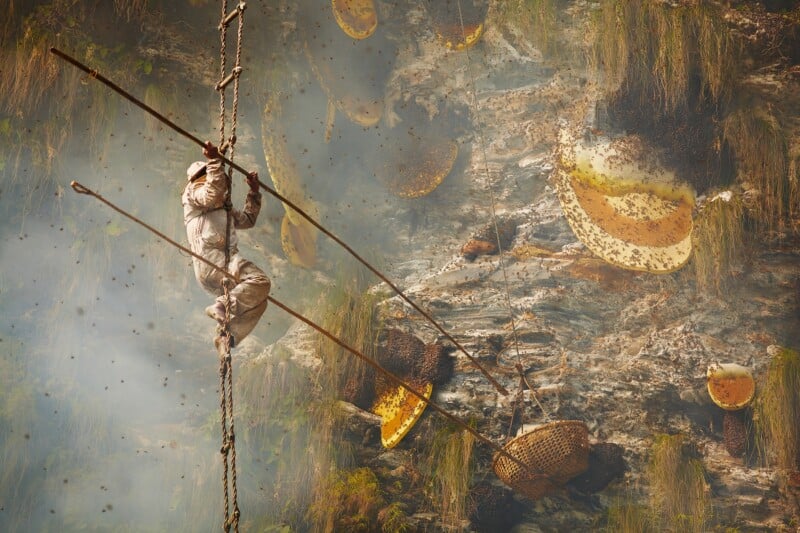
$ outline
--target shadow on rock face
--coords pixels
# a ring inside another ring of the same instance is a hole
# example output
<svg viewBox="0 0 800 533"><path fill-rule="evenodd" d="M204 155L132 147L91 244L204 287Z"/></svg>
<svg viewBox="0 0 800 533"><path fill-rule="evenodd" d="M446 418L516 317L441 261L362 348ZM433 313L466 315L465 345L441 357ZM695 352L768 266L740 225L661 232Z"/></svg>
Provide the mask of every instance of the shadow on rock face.
<svg viewBox="0 0 800 533"><path fill-rule="evenodd" d="M465 245L461 248L461 255L471 261L480 255L491 255L496 254L501 250L505 251L510 249L512 243L517 231L517 222L514 218L506 216L507 217L499 217L497 221L486 225L477 231Z"/></svg>

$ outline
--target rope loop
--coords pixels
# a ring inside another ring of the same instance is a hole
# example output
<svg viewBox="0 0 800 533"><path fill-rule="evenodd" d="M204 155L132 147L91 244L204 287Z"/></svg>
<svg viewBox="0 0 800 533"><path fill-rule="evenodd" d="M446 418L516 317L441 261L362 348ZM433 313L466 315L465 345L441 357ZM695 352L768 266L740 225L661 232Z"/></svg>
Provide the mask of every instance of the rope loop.
<svg viewBox="0 0 800 533"><path fill-rule="evenodd" d="M89 189L78 182L73 180L70 184L73 190L78 193L83 194L89 195L93 195L93 192Z"/></svg>

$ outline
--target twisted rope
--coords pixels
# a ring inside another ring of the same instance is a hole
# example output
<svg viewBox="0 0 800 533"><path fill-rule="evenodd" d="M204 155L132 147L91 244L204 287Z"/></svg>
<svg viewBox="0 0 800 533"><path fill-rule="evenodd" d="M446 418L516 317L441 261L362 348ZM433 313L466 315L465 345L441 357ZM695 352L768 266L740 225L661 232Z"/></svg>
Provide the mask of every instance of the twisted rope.
<svg viewBox="0 0 800 533"><path fill-rule="evenodd" d="M468 352L464 346L449 333L426 311L411 299L393 282L340 238L316 220L298 205L261 181L258 181L258 186L292 209L322 233L332 240L368 269L450 341L486 378L502 395L507 396L508 392L475 357ZM79 69L85 72L91 77L111 89L173 130L201 147L205 144L203 140L175 123L122 88L104 76L56 48L51 47L50 52ZM232 163L232 168L247 176L249 171L240 165ZM222 159L228 161L223 154Z"/></svg>
<svg viewBox="0 0 800 533"><path fill-rule="evenodd" d="M419 391L415 387L381 366L373 359L347 344L332 333L273 297L267 296L268 301L314 329L382 374L395 384L404 388L415 397L446 418L469 432L482 442L525 469L530 469L530 466L506 450L490 439L484 436L464 420L450 413ZM166 242L205 264L228 279L238 283L238 279L232 274L178 243L166 237L151 226L117 206L96 192L73 180L70 185L76 193L92 196L134 222L142 226L160 237Z"/></svg>
<svg viewBox="0 0 800 533"><path fill-rule="evenodd" d="M524 386L528 385L532 397L544 415L546 419L550 419L549 415L541 404L533 388L528 384L521 361L517 328L510 296L509 282L506 265L503 256L503 252L497 220L496 209L496 199L493 188L490 182L487 153L482 120L480 116L475 77L472 66L472 61L468 47L464 50L467 58L467 69L471 81L473 102L475 113L478 118L477 123L478 137L482 155L483 165L489 189L491 214L498 251L498 258L503 277L505 301L508 309L517 361L516 368L520 376L520 385L512 407L512 413L509 431L509 437L517 407L522 401ZM457 0L458 15L463 39L466 45L466 34L462 10L461 0Z"/></svg>
<svg viewBox="0 0 800 533"><path fill-rule="evenodd" d="M230 366L224 361L225 357L221 357L219 370L220 378L220 396L221 424L222 444L220 451L223 457L223 472L222 476L224 500L224 513L223 530L227 532L230 528L229 520L230 514L229 510L228 473L228 449L229 437L227 429L227 407L225 391L226 385L226 377Z"/></svg>
<svg viewBox="0 0 800 533"><path fill-rule="evenodd" d="M219 334L223 339L225 348L224 353L220 353L220 397L223 468L224 521L223 528L227 533L232 528L238 533L240 512L238 504L233 396L233 375L231 349L232 336L230 330L231 311L230 284L226 278L223 283L224 306L225 310L224 319L219 329ZM241 71L241 47L243 32L243 23L244 3L237 4L238 24L235 63L232 73L234 85L231 118L231 135L227 142L225 138L226 106L225 88L227 40L227 25L229 21L227 0L221 0L220 45L220 62L221 82L216 86L220 94L219 117L220 149L224 152L226 147L230 149L227 170L224 170L226 178L226 193L224 203L226 213L225 270L229 270L231 255L232 203L231 196L238 112L239 75ZM231 470L230 479L228 473L229 465Z"/></svg>
<svg viewBox="0 0 800 533"><path fill-rule="evenodd" d="M220 80L224 79L226 75L226 56L227 26L224 22L227 15L227 0L221 0L221 22L219 26L220 36ZM220 138L218 146L223 146L225 139L225 86L218 87L220 97L219 110L219 130Z"/></svg>

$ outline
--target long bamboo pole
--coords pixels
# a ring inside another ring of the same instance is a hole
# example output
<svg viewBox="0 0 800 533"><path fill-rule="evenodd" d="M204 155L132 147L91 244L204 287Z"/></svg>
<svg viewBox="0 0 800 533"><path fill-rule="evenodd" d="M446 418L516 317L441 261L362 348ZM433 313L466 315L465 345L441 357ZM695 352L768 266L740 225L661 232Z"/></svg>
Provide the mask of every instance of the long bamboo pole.
<svg viewBox="0 0 800 533"><path fill-rule="evenodd" d="M498 453L506 457L527 470L532 470L531 466L518 459L496 443L480 433L460 418L450 413L428 398L402 379L390 371L385 369L373 359L347 344L319 325L271 296L267 296L268 301L310 326L349 352L358 357L370 366L384 375L397 385L401 386L430 407L451 421L465 429L480 441L488 445ZM76 181L72 181L71 186L75 192L94 197L114 210L157 235L165 241L208 265L225 276L238 281L232 274L166 236L140 219L130 214L101 195ZM540 472L535 472L536 476L545 476Z"/></svg>
<svg viewBox="0 0 800 533"><path fill-rule="evenodd" d="M508 395L508 391L452 336L440 326L436 320L403 293L403 291L338 237L324 227L301 208L279 193L259 180L258 185L270 194L294 210L319 230L338 244L386 284L407 303L420 314L462 352L471 362L501 394ZM102 75L96 70L90 68L55 47L50 47L50 52L88 74L125 98L180 134L202 147L206 143L195 135L182 128ZM250 175L249 171L221 155L223 161L244 175Z"/></svg>

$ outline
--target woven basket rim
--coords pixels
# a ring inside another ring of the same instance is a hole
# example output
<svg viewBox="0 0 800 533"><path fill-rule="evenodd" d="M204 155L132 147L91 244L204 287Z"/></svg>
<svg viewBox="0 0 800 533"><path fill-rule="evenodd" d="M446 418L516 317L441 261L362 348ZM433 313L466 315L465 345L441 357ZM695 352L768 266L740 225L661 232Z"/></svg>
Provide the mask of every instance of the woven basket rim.
<svg viewBox="0 0 800 533"><path fill-rule="evenodd" d="M578 420L559 420L545 423L532 429L532 430L516 436L506 442L503 446L503 450L513 456L514 454L507 449L513 444L519 441L527 440L532 434L546 430L551 430L557 427L582 425L588 432L588 427L585 422ZM500 452L495 452L492 462L492 468L496 471L496 464L500 458L511 460ZM533 470L537 470L531 465L527 466ZM544 477L549 477L545 473Z"/></svg>
<svg viewBox="0 0 800 533"><path fill-rule="evenodd" d="M508 486L534 500L556 488L562 486L571 475L562 479L563 472L549 474L536 466L535 459L533 464L526 460L518 459L527 466L524 478L520 479L518 465L503 453L499 451L494 454L492 462L492 468L497 476ZM520 450L525 455L523 448L537 445L535 438L544 433L547 439L547 433L557 432L565 427L573 443L575 437L583 443L570 452L570 456L584 448L583 442L588 442L588 427L583 421L575 420L561 420L543 424L511 439L503 447L503 451L514 457L519 457L513 452ZM575 429L579 429L581 434L576 434ZM533 437L533 442L528 442ZM572 463L565 463L564 466Z"/></svg>

